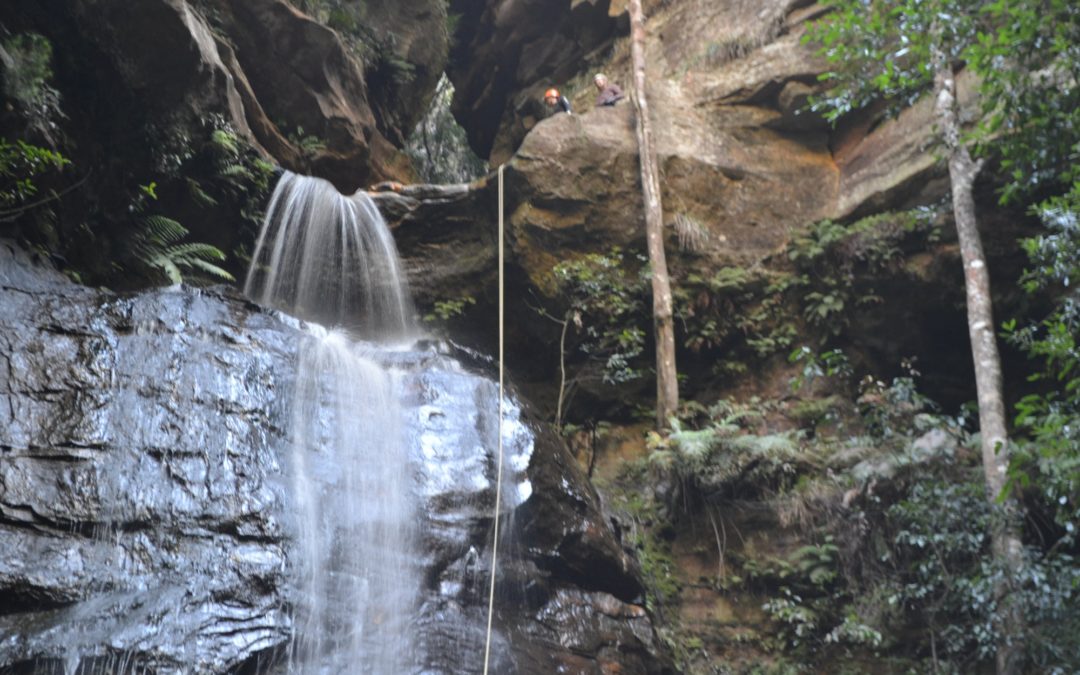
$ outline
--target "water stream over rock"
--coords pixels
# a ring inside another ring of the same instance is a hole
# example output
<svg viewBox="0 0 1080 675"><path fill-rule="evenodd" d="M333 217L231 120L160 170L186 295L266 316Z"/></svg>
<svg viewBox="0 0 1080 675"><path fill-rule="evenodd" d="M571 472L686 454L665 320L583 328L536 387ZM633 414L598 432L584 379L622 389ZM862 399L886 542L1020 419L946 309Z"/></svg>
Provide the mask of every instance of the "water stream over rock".
<svg viewBox="0 0 1080 675"><path fill-rule="evenodd" d="M259 236L244 290L249 297L300 317L333 324L331 330L317 324L308 327L311 337L301 345L292 405L290 467L298 544L296 626L288 657L289 673L405 673L421 662L412 634L422 570L418 566L418 498L413 476L416 470L403 436L404 412L394 370L375 361L386 346L356 342L356 334L378 336L383 341L406 338L412 327L411 304L392 237L380 213L364 192L346 198L325 180L285 172L276 187Z"/></svg>
<svg viewBox="0 0 1080 675"><path fill-rule="evenodd" d="M479 673L482 665L498 435L505 443L504 511L511 543L500 548L493 673L668 673L648 616L639 605L642 589L635 563L614 536L587 481L552 431L534 421L522 403L510 396L501 421L491 361L440 342L377 344L356 339L366 316L340 321L349 328L326 329L256 306L227 290L176 287L128 296L82 287L34 264L11 245L0 244L0 552L0 673L86 675L102 673Z"/></svg>

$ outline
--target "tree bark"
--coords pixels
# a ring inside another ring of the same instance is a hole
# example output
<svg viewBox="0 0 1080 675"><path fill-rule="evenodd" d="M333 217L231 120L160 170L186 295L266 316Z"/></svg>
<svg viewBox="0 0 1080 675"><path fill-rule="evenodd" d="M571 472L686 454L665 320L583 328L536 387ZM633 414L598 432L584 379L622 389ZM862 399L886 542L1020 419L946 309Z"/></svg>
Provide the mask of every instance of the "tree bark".
<svg viewBox="0 0 1080 675"><path fill-rule="evenodd" d="M676 411L678 404L678 386L676 372L672 297L663 241L663 215L657 163L646 96L646 74L644 18L640 0L630 0L629 7L631 23L631 45L633 68L632 100L635 109L645 213L645 221L652 280L654 332L656 345L657 412L657 427L661 430L668 429L669 419Z"/></svg>
<svg viewBox="0 0 1080 675"><path fill-rule="evenodd" d="M555 424L556 428L561 432L563 423L563 408L566 389L566 369L565 365L566 359L566 338L569 324L572 316L568 315L563 317L560 339L559 352L560 350L560 379Z"/></svg>
<svg viewBox="0 0 1080 675"><path fill-rule="evenodd" d="M983 468L987 495L993 509L998 510L998 501L1005 486L1009 461L1008 440L1000 358L995 335L989 273L977 224L973 192L974 182L984 162L973 159L962 141L954 71L941 49L934 49L932 56L934 71L935 116L947 149L953 211L964 269L969 332L975 369ZM1019 530L1019 514L1014 502L1005 501L1002 516L992 519L991 542L992 554L1006 574L995 589L1004 634L996 655L998 675L1013 675L1021 672L1021 646L1024 625L1022 613L1011 593L1013 582L1022 567L1022 546Z"/></svg>

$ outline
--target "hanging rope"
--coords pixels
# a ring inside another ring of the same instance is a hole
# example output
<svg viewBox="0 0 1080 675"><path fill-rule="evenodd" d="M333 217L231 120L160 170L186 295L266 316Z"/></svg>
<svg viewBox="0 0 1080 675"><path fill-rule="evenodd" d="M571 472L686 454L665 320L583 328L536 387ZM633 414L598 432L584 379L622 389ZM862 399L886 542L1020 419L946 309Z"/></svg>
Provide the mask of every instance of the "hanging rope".
<svg viewBox="0 0 1080 675"><path fill-rule="evenodd" d="M495 594L496 577L503 462L503 437L502 432L504 389L504 171L504 165L500 165L498 172L498 346L499 379L498 396L498 419L497 432L498 440L495 507L494 514L494 531L492 547L491 570L483 674L488 675L489 669Z"/></svg>

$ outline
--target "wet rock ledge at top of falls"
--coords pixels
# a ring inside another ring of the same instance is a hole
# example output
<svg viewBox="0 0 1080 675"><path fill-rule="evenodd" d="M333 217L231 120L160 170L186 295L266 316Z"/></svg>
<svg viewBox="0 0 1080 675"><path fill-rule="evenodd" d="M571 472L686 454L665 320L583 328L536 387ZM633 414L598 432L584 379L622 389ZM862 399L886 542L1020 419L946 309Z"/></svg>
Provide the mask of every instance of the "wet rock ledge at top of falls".
<svg viewBox="0 0 1080 675"><path fill-rule="evenodd" d="M120 296L72 284L59 274L36 266L12 245L0 241L0 551L0 672L277 672L291 634L295 530L291 519L287 460L281 455L289 432L289 396L296 374L298 346L307 335L295 321L256 307L226 291L177 288ZM507 535L501 546L493 659L499 673L652 673L669 671L648 617L637 603L642 590L636 566L603 520L595 494L559 441L511 398L502 427L508 455ZM415 673L477 673L482 665L493 496L497 388L481 358L452 359L445 348L381 352L375 357L401 374L406 407L405 427L424 507L421 606L413 623L419 647Z"/></svg>

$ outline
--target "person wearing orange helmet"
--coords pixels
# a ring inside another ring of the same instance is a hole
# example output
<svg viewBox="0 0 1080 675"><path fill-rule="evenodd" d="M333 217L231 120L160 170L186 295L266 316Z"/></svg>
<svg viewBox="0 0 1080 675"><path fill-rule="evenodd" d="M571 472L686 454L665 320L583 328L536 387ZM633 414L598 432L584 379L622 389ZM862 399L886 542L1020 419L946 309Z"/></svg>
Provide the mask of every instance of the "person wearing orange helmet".
<svg viewBox="0 0 1080 675"><path fill-rule="evenodd" d="M552 109L556 112L560 111L573 115L571 105L566 97L560 94L558 90L554 88L549 88L544 95L544 100L548 107Z"/></svg>

